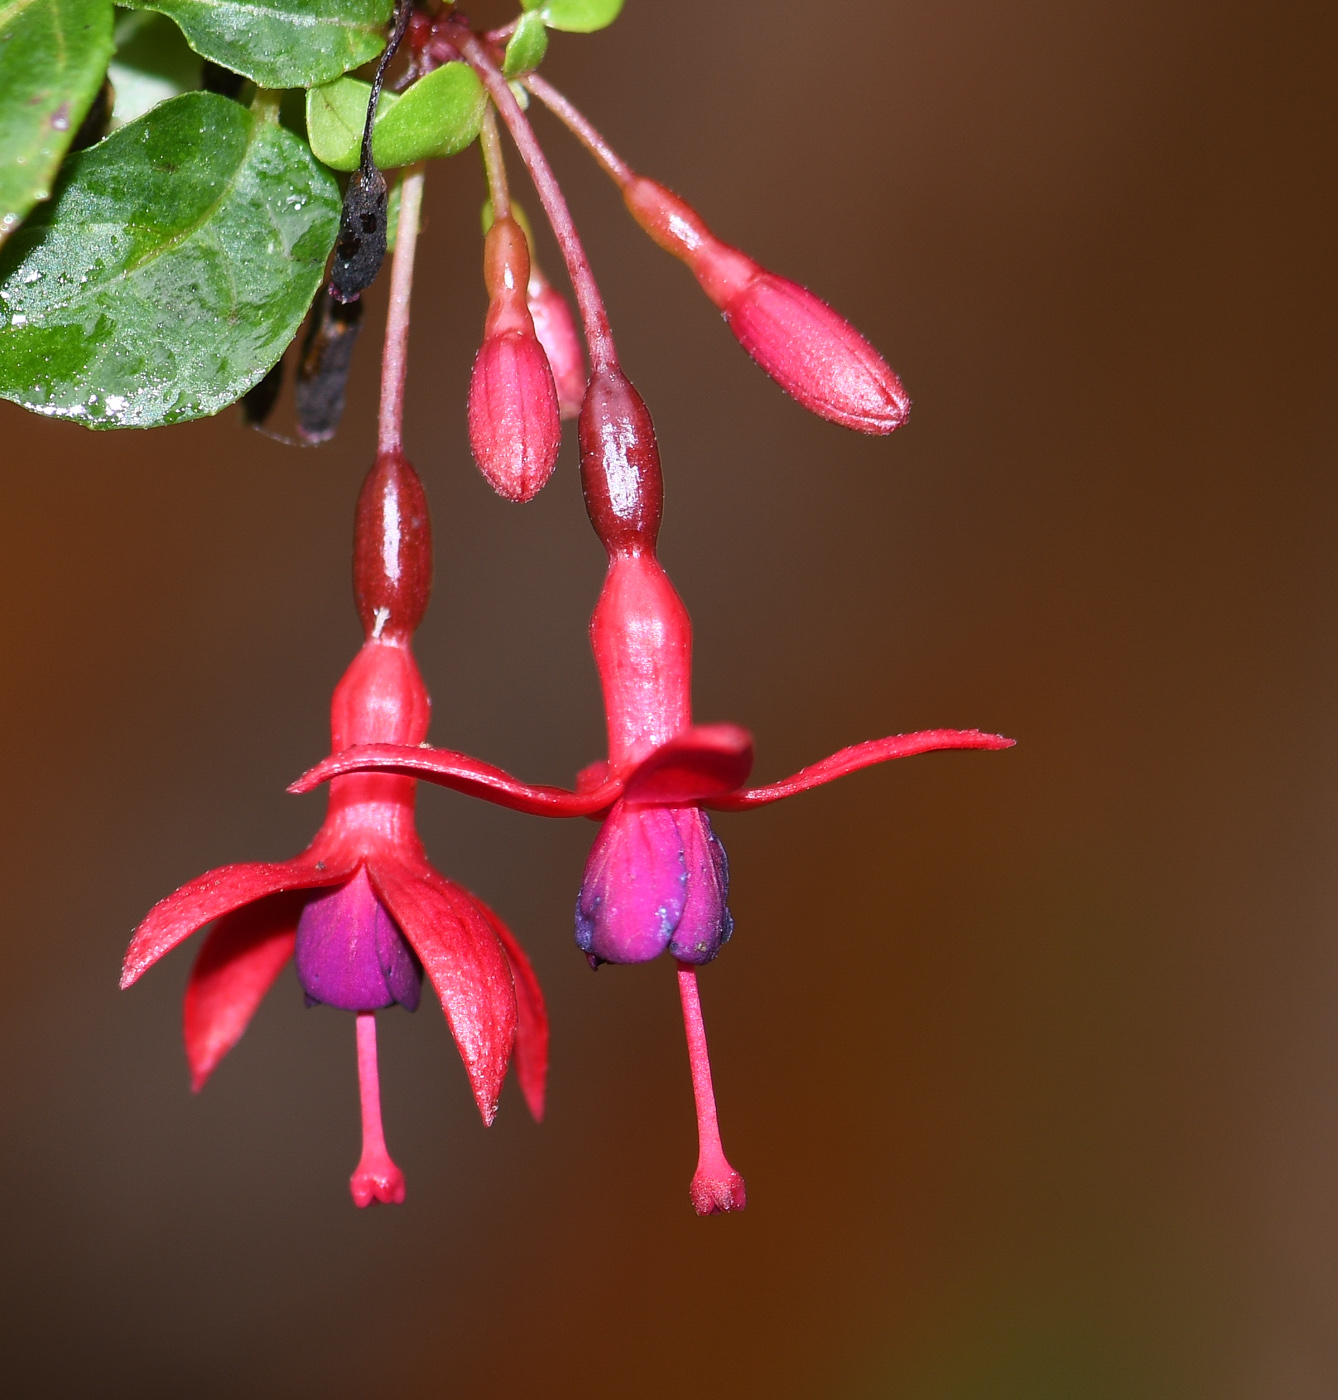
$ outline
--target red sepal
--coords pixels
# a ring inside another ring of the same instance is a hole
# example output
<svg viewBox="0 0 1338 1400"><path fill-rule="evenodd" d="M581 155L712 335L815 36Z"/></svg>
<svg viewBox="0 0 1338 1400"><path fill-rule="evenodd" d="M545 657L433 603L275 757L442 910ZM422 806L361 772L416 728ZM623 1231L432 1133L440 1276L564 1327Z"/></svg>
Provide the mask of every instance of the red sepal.
<svg viewBox="0 0 1338 1400"><path fill-rule="evenodd" d="M183 1004L183 1031L193 1090L198 1093L221 1059L236 1045L261 1001L293 953L297 924L306 897L300 892L285 892L246 906L222 917L208 934L193 965Z"/></svg>
<svg viewBox="0 0 1338 1400"><path fill-rule="evenodd" d="M621 794L622 782L606 782L600 787L580 794L558 788L525 784L500 769L456 751L422 746L415 747L389 744L355 745L329 757L311 769L288 788L289 792L306 793L321 783L352 772L373 771L421 779L525 813L558 817L586 815L608 806Z"/></svg>
<svg viewBox="0 0 1338 1400"><path fill-rule="evenodd" d="M777 783L708 799L705 804L720 810L731 811L743 810L779 800L827 783L857 770L890 760L935 750L958 749L977 749L998 750L1014 746L1017 740L976 730L958 730L938 729L872 740L845 748Z"/></svg>
<svg viewBox="0 0 1338 1400"><path fill-rule="evenodd" d="M508 958L486 917L465 892L435 872L425 861L415 869L399 856L369 861L367 869L374 888L421 960L440 1001L465 1066L484 1124L491 1124L515 1039L517 1018L516 998Z"/></svg>
<svg viewBox="0 0 1338 1400"><path fill-rule="evenodd" d="M507 927L491 908L475 897L474 902L487 918L504 949L511 967L517 1006L517 1020L514 1053L514 1062L518 1081L532 1116L537 1123L543 1121L549 1052L549 1027L545 1004L540 985L527 956Z"/></svg>
<svg viewBox="0 0 1338 1400"><path fill-rule="evenodd" d="M622 795L627 802L646 804L681 805L712 799L738 790L747 779L753 764L752 735L734 724L692 725L655 749L629 775Z"/></svg>
<svg viewBox="0 0 1338 1400"><path fill-rule="evenodd" d="M121 989L129 987L156 961L202 926L254 901L285 891L334 885L350 877L358 865L356 857L329 850L328 845L314 843L301 856L286 862L236 864L211 870L187 883L158 903L136 929L123 961Z"/></svg>

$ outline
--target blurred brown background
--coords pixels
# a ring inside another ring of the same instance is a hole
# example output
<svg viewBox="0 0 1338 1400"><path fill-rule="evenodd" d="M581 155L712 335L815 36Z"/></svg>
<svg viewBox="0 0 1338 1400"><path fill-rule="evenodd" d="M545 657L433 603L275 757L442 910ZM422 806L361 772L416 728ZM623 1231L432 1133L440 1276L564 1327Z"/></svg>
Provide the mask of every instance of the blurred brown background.
<svg viewBox="0 0 1338 1400"><path fill-rule="evenodd" d="M0 715L6 740L1 1320L7 1395L118 1397L838 1397L851 1400L1084 1400L1190 1396L1299 1400L1338 1395L1338 491L1335 484L1335 8L1319 3L634 0L603 35L555 38L547 69L634 163L692 198L718 232L847 311L902 372L917 408L893 440L865 440L806 416L747 362L684 271L638 234L604 180L545 115L536 118L589 242L629 370L656 414L668 474L664 556L697 619L697 715L749 724L767 781L857 738L933 725L984 726L1018 736L1014 752L924 756L718 826L732 856L737 937L702 980L727 1149L749 1181L746 1215L698 1221L686 1200L695 1153L689 1085L670 963L591 974L571 943L571 910L592 826L532 820L430 789L419 805L433 859L499 907L535 957L555 1028L549 1122L533 1127L513 1086L485 1132L438 1011L382 1018L387 1137L410 1183L406 1207L357 1213L346 1194L359 1140L352 1020L303 1005L288 973L205 1093L192 1099L178 1036L186 949L121 995L116 970L130 927L155 900L208 865L294 854L318 824L322 800L282 792L325 748L329 691L359 641L347 576L352 502L371 452L378 294L339 442L305 453L248 434L235 416L156 433L90 434L0 405L7 463L0 555L9 626ZM482 181L473 155L431 170L406 432L436 512L437 592L418 649L436 704L433 737L538 780L564 782L602 750L601 715L583 631L602 567L579 502L570 434L554 483L524 510L493 498L467 457L464 392L484 308L477 228Z"/></svg>

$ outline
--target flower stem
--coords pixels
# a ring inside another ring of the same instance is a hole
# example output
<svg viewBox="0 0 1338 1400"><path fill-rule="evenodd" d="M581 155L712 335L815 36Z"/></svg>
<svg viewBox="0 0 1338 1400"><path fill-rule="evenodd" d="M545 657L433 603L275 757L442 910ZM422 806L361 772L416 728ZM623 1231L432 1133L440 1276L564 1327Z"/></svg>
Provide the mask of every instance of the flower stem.
<svg viewBox="0 0 1338 1400"><path fill-rule="evenodd" d="M410 319L410 302L425 169L421 163L408 168L403 176L399 221L392 266L391 287L383 353L381 395L378 429L378 453L399 453L402 448L402 424Z"/></svg>
<svg viewBox="0 0 1338 1400"><path fill-rule="evenodd" d="M480 133L480 144L488 185L494 220L510 217L510 201L507 177L494 105L488 103Z"/></svg>
<svg viewBox="0 0 1338 1400"><path fill-rule="evenodd" d="M448 33L451 41L477 72L510 133L531 176L564 257L582 318L593 370L597 373L617 369L617 356L606 311L586 255L560 187L510 87L477 38L463 26L453 25Z"/></svg>
<svg viewBox="0 0 1338 1400"><path fill-rule="evenodd" d="M602 135L570 101L550 84L536 74L530 74L523 81L523 85L559 118L590 152L605 171L621 188L634 179L634 172L614 151Z"/></svg>
<svg viewBox="0 0 1338 1400"><path fill-rule="evenodd" d="M695 967L679 960L677 970L699 1131L699 1160L690 1190L693 1206L699 1215L741 1210L747 1205L744 1180L726 1159L720 1137L705 1030Z"/></svg>
<svg viewBox="0 0 1338 1400"><path fill-rule="evenodd" d="M359 1012L357 1016L357 1046L363 1141L361 1158L350 1180L350 1189L356 1204L362 1209L375 1201L398 1204L405 1200L405 1181L402 1173L390 1157L384 1141L380 1104L375 1017L375 1012Z"/></svg>

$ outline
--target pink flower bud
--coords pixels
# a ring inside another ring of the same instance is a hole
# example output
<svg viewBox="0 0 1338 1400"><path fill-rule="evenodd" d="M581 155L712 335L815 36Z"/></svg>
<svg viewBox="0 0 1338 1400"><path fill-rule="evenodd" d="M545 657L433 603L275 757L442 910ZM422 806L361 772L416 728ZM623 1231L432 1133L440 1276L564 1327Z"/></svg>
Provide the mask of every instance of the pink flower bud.
<svg viewBox="0 0 1338 1400"><path fill-rule="evenodd" d="M546 482L556 462L560 446L561 428L555 381L524 296L530 275L526 237L513 219L496 219L485 241L485 280L490 298L482 346L476 358L471 377L468 412L471 447L479 467L494 489L506 499L519 502L530 500Z"/></svg>
<svg viewBox="0 0 1338 1400"><path fill-rule="evenodd" d="M536 264L532 262L527 294L527 305L532 317L535 333L546 354L555 380L561 417L564 421L578 416L586 387L586 372L581 343L571 311L565 299L547 280Z"/></svg>
<svg viewBox="0 0 1338 1400"><path fill-rule="evenodd" d="M664 187L644 177L633 177L623 189L630 212L658 244L688 264L711 300L720 308L738 340L761 367L797 401L823 418L869 434L888 434L905 421L911 404L896 374L857 330L817 297L795 283L768 272L744 254L717 239L690 206Z"/></svg>

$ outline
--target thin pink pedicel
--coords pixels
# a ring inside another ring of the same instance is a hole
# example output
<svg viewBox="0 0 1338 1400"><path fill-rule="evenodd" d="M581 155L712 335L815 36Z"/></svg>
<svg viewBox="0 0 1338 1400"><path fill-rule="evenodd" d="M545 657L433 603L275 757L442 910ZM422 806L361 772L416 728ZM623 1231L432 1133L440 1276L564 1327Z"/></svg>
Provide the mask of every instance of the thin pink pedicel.
<svg viewBox="0 0 1338 1400"><path fill-rule="evenodd" d="M699 1215L737 1211L746 1207L746 1191L743 1177L726 1159L720 1137L707 1042L695 967L679 960L677 974L685 1028L699 1133L699 1160L690 1188L692 1204Z"/></svg>
<svg viewBox="0 0 1338 1400"><path fill-rule="evenodd" d="M384 1141L380 1103L375 1016L372 1011L357 1014L357 1047L363 1142L361 1158L350 1180L350 1191L357 1206L364 1208L374 1203L402 1204L405 1199L406 1189L404 1175L390 1157Z"/></svg>

